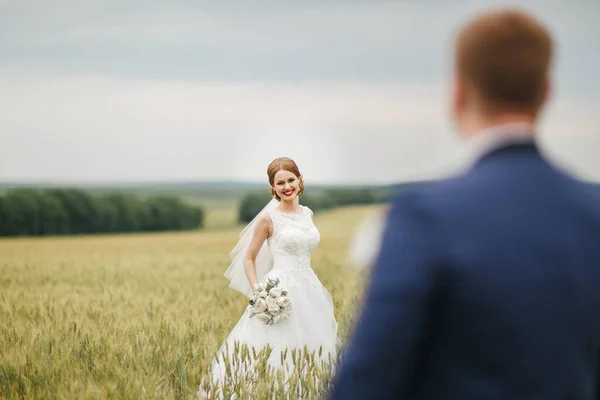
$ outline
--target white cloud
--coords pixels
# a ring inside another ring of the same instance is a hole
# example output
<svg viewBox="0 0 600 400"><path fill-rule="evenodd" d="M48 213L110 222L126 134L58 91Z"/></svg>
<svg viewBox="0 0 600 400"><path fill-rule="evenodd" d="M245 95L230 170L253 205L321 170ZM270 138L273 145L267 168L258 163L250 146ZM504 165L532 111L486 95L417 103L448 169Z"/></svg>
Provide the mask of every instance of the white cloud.
<svg viewBox="0 0 600 400"><path fill-rule="evenodd" d="M297 158L308 179L315 181L389 181L419 177L442 170L457 149L457 140L449 130L446 82L452 35L459 22L485 6L501 4L497 1L470 1L458 3L371 1L290 2L261 0L250 3L240 1L150 2L140 1L0 0L0 105L3 111L0 115L0 179L104 180L262 178L266 164L275 156L288 155ZM524 2L551 25L559 43L556 97L544 122L544 144L583 175L600 180L597 133L600 84L595 75L600 67L600 49L593 39L600 34L595 3L529 1Z"/></svg>
<svg viewBox="0 0 600 400"><path fill-rule="evenodd" d="M366 181L370 180L389 181L406 178L449 161L458 144L449 131L446 87L433 84L309 82L294 84L153 81L94 77L76 77L30 76L4 70L0 83L5 89L0 96L2 134L4 167L0 173L5 178L22 178L42 176L107 179L111 177L149 178L234 177L249 179L271 159L282 154L294 154L319 166L312 173L315 180ZM585 102L567 98L554 100L544 122L544 138L550 148L580 168L584 174L600 179L600 166L588 149L599 142L595 129L600 120L595 111L600 101ZM225 153L228 161L221 167ZM30 162L34 153L36 162Z"/></svg>
<svg viewBox="0 0 600 400"><path fill-rule="evenodd" d="M274 45L296 47L321 45L330 42L355 43L359 45L367 42L373 46L384 46L414 39L408 35L416 29L420 31L449 27L459 14L451 12L456 8L438 6L430 7L413 3L393 2L358 2L305 5L290 3L290 7L249 8L241 7L204 8L192 3L155 2L150 6L143 2L130 2L126 4L116 1L100 2L96 1L76 2L63 1L61 5L37 2L28 6L16 2L10 10L14 13L12 23L5 27L11 29L12 35L4 40L27 45L53 43L66 44L113 43L155 44L156 40L180 40L187 43L214 46L220 48L249 46L253 44L265 48ZM414 18L398 21L399 14L412 14ZM419 22L425 16L432 24L424 28ZM370 41L374 37L379 37L377 42Z"/></svg>

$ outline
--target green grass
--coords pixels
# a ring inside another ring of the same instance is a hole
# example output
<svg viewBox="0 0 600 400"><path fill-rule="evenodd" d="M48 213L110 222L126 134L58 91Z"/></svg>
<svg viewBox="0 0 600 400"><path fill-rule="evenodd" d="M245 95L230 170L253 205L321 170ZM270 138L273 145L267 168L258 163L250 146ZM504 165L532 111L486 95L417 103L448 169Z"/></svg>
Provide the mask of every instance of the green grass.
<svg viewBox="0 0 600 400"><path fill-rule="evenodd" d="M201 378L219 346L242 314L246 301L243 295L228 288L226 279L222 275L229 263L228 254L238 237L239 227L234 228L180 233L108 236L0 239L0 389L0 398L47 399L194 399ZM338 209L315 217L322 236L321 243L313 258L313 268L332 295L342 338L346 335L364 281L358 272L347 267L347 246L356 223L375 207Z"/></svg>
<svg viewBox="0 0 600 400"><path fill-rule="evenodd" d="M230 199L222 199L220 200L207 197L185 197L183 200L190 204L202 206L206 213L205 218L204 229L209 230L217 230L230 228L234 228L239 225L238 220L238 201Z"/></svg>
<svg viewBox="0 0 600 400"><path fill-rule="evenodd" d="M239 204L239 200L235 199L220 199L211 197L203 196L185 196L181 198L189 204L202 206L205 210L237 210Z"/></svg>
<svg viewBox="0 0 600 400"><path fill-rule="evenodd" d="M205 219L205 223L204 228L207 230L211 230L230 229L239 225L237 214L236 210L228 209L215 209L207 211Z"/></svg>

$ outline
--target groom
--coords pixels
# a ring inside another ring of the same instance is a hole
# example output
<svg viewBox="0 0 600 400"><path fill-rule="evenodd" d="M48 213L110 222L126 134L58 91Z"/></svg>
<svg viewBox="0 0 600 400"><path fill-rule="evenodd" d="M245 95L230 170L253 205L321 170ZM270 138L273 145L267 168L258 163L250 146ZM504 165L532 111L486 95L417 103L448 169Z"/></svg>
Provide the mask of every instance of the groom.
<svg viewBox="0 0 600 400"><path fill-rule="evenodd" d="M401 196L393 203L360 318L343 359L330 396L335 400L369 399L444 400L598 399L600 353L600 198L585 185L549 163L538 147L536 122L549 95L549 72L553 51L552 40L544 26L521 11L500 11L480 16L464 27L458 35L455 52L456 79L452 105L455 121L464 139L477 141L479 151L468 171L457 177L435 183Z"/></svg>

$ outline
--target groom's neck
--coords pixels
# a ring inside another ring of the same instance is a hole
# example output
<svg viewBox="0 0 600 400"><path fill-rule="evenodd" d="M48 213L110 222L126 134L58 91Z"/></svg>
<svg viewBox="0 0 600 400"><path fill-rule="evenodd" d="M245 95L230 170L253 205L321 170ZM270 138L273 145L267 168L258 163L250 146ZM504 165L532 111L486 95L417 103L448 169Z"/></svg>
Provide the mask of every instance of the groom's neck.
<svg viewBox="0 0 600 400"><path fill-rule="evenodd" d="M486 117L476 117L472 119L464 133L465 138L475 137L492 128L503 125L516 124L529 126L532 135L534 134L536 121L536 117L529 114L519 113L504 113Z"/></svg>

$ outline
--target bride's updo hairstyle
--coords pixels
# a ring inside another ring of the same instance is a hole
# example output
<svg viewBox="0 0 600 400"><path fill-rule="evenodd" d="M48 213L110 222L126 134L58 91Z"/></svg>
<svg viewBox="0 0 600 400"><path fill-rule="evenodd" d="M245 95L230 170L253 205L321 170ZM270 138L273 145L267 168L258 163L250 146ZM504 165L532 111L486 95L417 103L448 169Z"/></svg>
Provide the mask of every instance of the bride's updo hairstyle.
<svg viewBox="0 0 600 400"><path fill-rule="evenodd" d="M294 174L298 178L299 182L298 196L301 196L304 192L304 182L302 178L301 174L297 165L291 158L285 157L277 158L270 163L267 169L267 173L270 186L270 190L271 196L276 198L279 202L281 199L274 189L274 181L276 173L282 170L288 171Z"/></svg>

